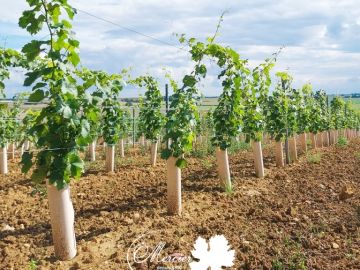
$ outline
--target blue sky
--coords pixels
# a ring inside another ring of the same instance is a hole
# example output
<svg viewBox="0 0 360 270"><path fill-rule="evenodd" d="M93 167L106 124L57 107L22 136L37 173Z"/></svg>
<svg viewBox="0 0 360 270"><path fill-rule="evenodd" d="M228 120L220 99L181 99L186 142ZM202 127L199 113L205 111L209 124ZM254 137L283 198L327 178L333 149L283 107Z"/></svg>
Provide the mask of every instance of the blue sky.
<svg viewBox="0 0 360 270"><path fill-rule="evenodd" d="M250 65L254 66L284 45L286 45L273 72L287 70L294 76L294 87L300 87L303 83L311 82L315 89L321 88L330 93L345 93L360 92L360 6L357 0L325 0L309 1L279 0L275 1L265 0L212 1L208 0L175 0L171 1L149 0L145 1L131 0L68 0L74 7L180 47L173 33L183 33L203 40L214 32L220 14L227 9L218 42L231 47L238 51L243 58L249 59ZM101 69L111 72L118 72L122 69L132 67L133 76L147 73L158 77L163 86L164 67L170 71L175 79L180 80L186 72L190 71L193 65L187 52L158 42L94 18L79 12L74 21L74 29L80 42L82 64L94 69ZM19 49L32 38L26 32L17 26L18 17L27 6L26 0L0 0L0 43L12 48ZM222 89L216 78L216 74L213 69L200 87L205 95L218 95ZM23 73L19 72L12 72L12 79L7 84L7 92L9 96L22 89ZM123 96L137 96L141 90L128 87L123 91ZM45 32L38 36L44 36Z"/></svg>

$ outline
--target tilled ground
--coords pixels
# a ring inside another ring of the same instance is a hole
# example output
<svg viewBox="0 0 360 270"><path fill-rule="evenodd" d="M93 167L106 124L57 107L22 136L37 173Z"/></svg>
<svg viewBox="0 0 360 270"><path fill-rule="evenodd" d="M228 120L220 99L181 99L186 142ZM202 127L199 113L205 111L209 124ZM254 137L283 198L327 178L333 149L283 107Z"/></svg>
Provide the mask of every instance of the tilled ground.
<svg viewBox="0 0 360 270"><path fill-rule="evenodd" d="M54 259L47 199L39 196L31 197L32 186L27 177L21 174L19 167L15 162L11 163L9 176L1 176L0 185L0 269L32 269L37 269L190 269L186 263L163 264L155 262L177 252L189 257L198 236L208 239L216 235L224 235L236 253L235 269L360 269L360 139L355 139L347 147L331 147L309 152L310 157L301 156L298 162L282 169L276 168L271 145L263 149L267 176L263 179L258 179L254 176L251 152L242 151L231 156L232 179L235 187L233 193L225 193L220 189L213 158L190 158L188 167L183 170L183 213L181 217L168 216L166 212L166 170L164 161L160 160L155 168L148 165L149 157L139 150L132 150L124 160L119 159L116 172L111 174L103 172L104 160L88 165L89 169L79 182L72 184L72 195L76 216L75 224L78 248L78 256L69 262L61 262ZM154 250L159 243L165 244L157 259L145 264L128 264L127 257L134 241L144 234L142 241ZM321 153L320 163L309 162L320 157L316 154ZM165 265L169 268L159 268Z"/></svg>

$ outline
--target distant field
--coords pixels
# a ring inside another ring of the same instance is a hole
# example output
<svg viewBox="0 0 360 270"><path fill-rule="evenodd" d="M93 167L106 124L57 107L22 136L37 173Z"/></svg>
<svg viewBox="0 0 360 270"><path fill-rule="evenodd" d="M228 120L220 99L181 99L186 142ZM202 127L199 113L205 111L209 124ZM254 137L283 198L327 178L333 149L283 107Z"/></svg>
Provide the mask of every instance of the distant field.
<svg viewBox="0 0 360 270"><path fill-rule="evenodd" d="M360 98L351 98L351 100L355 109L359 111L360 111ZM347 97L345 100L349 100Z"/></svg>
<svg viewBox="0 0 360 270"><path fill-rule="evenodd" d="M207 107L216 106L218 103L218 99L217 97L213 98L214 97L207 97L205 98L204 98L202 103L203 107ZM360 111L360 98L351 98L353 105L356 110ZM343 98L346 100L350 100L349 98Z"/></svg>
<svg viewBox="0 0 360 270"><path fill-rule="evenodd" d="M205 111L207 111L217 106L218 102L218 97L206 97L204 98L203 98L200 106L200 110ZM129 105L132 106L138 106L138 99L136 98L124 98L126 99L122 99L121 104L123 106ZM354 108L360 112L360 97L355 97L349 98L345 97L344 100L351 100L353 104ZM36 105L32 104L28 104L23 106L24 109L29 109L38 110L40 109L45 105L41 104ZM330 94L329 99L330 102L334 96ZM165 109L165 103L163 109L164 111Z"/></svg>

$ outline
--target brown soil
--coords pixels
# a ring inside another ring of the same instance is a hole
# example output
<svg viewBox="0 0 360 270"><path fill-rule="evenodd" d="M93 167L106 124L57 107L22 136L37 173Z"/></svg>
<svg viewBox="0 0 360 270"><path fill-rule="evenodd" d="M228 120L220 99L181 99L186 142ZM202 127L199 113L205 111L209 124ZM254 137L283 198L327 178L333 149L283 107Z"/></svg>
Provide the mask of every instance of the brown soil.
<svg viewBox="0 0 360 270"><path fill-rule="evenodd" d="M126 158L118 161L117 172L110 174L104 173L104 160L88 165L89 169L80 181L72 184L72 195L76 216L76 230L78 254L72 261L64 262L57 261L53 254L47 199L30 195L32 187L27 177L20 174L19 166L14 162L9 165L11 173L0 180L0 226L10 225L14 230L0 231L0 269L29 269L31 259L35 261L38 269L131 269L127 263L127 252L131 245L140 235L147 234L144 241L153 249L160 241L166 244L159 258L178 252L189 257L196 239L201 236L207 239L218 234L225 236L236 253L235 269L314 269L360 269L360 140L356 139L347 147L331 147L319 150L322 154L320 164L309 162L305 156L301 156L298 162L282 169L276 168L271 145L263 149L267 176L263 179L254 178L251 152L239 152L231 156L232 178L235 186L232 194L225 193L220 189L213 158L190 158L188 167L183 170L183 217L168 216L166 212L166 175L165 162L160 159L156 167L149 167L149 156L138 150L131 150ZM140 265L130 265L134 269L158 269L159 263L148 263ZM190 269L186 264L174 264L170 265Z"/></svg>

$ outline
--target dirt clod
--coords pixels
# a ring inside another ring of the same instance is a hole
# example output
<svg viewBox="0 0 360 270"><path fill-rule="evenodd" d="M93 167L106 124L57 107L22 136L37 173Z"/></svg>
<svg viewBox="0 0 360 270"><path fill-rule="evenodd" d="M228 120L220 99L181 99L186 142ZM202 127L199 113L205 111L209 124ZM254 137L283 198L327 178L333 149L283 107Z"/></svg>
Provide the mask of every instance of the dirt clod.
<svg viewBox="0 0 360 270"><path fill-rule="evenodd" d="M355 193L353 189L352 188L348 186L344 186L341 190L339 195L339 199L342 200L346 200L352 197L353 197L354 193Z"/></svg>

